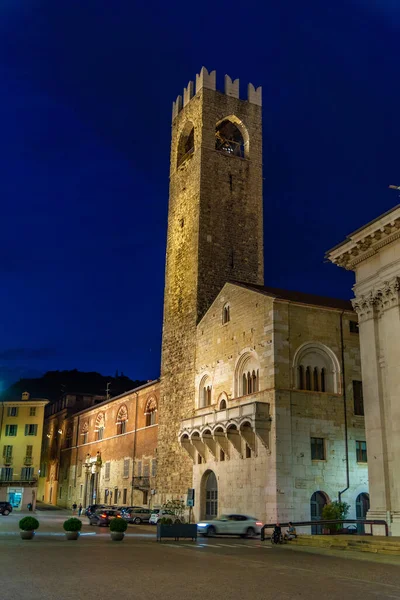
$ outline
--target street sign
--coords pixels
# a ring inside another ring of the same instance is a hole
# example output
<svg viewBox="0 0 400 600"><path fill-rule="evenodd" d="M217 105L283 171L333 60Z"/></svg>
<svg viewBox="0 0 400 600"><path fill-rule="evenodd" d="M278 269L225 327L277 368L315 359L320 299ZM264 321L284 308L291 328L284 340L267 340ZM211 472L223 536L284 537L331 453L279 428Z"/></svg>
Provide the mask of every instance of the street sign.
<svg viewBox="0 0 400 600"><path fill-rule="evenodd" d="M187 497L187 506L190 507L194 507L195 501L195 489L191 488L188 488Z"/></svg>

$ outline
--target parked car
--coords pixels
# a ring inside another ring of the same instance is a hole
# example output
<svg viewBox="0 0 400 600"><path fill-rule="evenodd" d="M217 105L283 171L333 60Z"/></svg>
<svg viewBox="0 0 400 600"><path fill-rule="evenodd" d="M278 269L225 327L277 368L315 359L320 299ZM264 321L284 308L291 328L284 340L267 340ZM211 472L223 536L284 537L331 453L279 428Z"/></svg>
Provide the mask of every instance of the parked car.
<svg viewBox="0 0 400 600"><path fill-rule="evenodd" d="M7 516L13 511L12 506L10 503L3 501L1 501L0 504L0 514L6 516Z"/></svg>
<svg viewBox="0 0 400 600"><path fill-rule="evenodd" d="M102 508L107 508L107 505L103 504L93 504L91 505L90 505L86 508L85 513L86 516L90 517L90 515L94 513L98 510Z"/></svg>
<svg viewBox="0 0 400 600"><path fill-rule="evenodd" d="M129 523L139 524L143 522L148 524L152 512L150 509L141 507L135 507L127 509L123 512L121 516Z"/></svg>
<svg viewBox="0 0 400 600"><path fill-rule="evenodd" d="M152 513L149 520L149 523L152 524L156 525L157 524L159 519L166 517L171 518L173 522L178 522L180 524L181 520L177 515L176 517L175 513L169 510L165 509L155 509Z"/></svg>
<svg viewBox="0 0 400 600"><path fill-rule="evenodd" d="M117 510L113 509L104 509L104 508L96 511L89 516L89 525L96 525L100 527L103 526L109 526L110 522L113 518L121 518L120 514Z"/></svg>
<svg viewBox="0 0 400 600"><path fill-rule="evenodd" d="M199 522L197 526L199 534L206 536L213 536L217 534L230 535L237 535L243 537L253 537L260 534L263 523L254 517L238 514L229 514L227 515L222 515L215 519Z"/></svg>
<svg viewBox="0 0 400 600"><path fill-rule="evenodd" d="M122 513L126 513L134 509L141 509L144 507L140 506L126 506L122 508L120 512Z"/></svg>

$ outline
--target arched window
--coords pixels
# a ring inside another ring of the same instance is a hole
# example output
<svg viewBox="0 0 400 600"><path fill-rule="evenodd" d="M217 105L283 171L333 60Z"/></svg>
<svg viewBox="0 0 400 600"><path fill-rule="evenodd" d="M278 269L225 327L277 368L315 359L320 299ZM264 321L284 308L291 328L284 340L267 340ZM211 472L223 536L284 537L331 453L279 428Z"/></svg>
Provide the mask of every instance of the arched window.
<svg viewBox="0 0 400 600"><path fill-rule="evenodd" d="M117 415L117 435L120 435L126 432L126 428L128 417L128 413L126 405L122 405L119 409Z"/></svg>
<svg viewBox="0 0 400 600"><path fill-rule="evenodd" d="M225 399L223 399L220 401L219 410L225 410L227 408L227 404Z"/></svg>
<svg viewBox="0 0 400 600"><path fill-rule="evenodd" d="M193 155L194 151L194 127L191 122L187 122L184 127L180 136L178 145L177 160L177 167L184 163L187 159Z"/></svg>
<svg viewBox="0 0 400 600"><path fill-rule="evenodd" d="M244 139L245 128L238 118L232 116L223 120L217 124L215 136L216 136L215 145L216 150L224 153L228 155L244 158L246 150L245 145L247 140Z"/></svg>
<svg viewBox="0 0 400 600"><path fill-rule="evenodd" d="M260 388L259 377L259 363L257 355L252 351L244 353L239 359L235 371L235 389L236 397L238 397L258 392Z"/></svg>
<svg viewBox="0 0 400 600"><path fill-rule="evenodd" d="M336 356L332 350L326 346L318 342L306 343L299 347L295 353L293 363L294 387L298 389L318 392L339 393L341 388L340 381L340 364Z"/></svg>
<svg viewBox="0 0 400 600"><path fill-rule="evenodd" d="M201 408L206 407L211 405L212 401L212 384L211 379L207 374L201 380L199 388L199 407Z"/></svg>
<svg viewBox="0 0 400 600"><path fill-rule="evenodd" d="M301 390L305 389L304 372L304 367L301 365L299 365L298 368L298 378L299 386L298 386Z"/></svg>
<svg viewBox="0 0 400 600"><path fill-rule="evenodd" d="M81 432L82 440L82 444L86 444L88 441L88 433L89 427L88 422L85 422L82 426Z"/></svg>
<svg viewBox="0 0 400 600"><path fill-rule="evenodd" d="M96 418L95 427L96 440L102 440L104 436L105 418L105 416L103 412L99 412Z"/></svg>
<svg viewBox="0 0 400 600"><path fill-rule="evenodd" d="M230 308L229 304L227 304L223 307L222 318L222 324L225 324L229 322L230 320Z"/></svg>
<svg viewBox="0 0 400 600"><path fill-rule="evenodd" d="M146 427L149 426L154 425L156 424L157 410L157 402L155 398L156 397L150 397L147 401L145 411L146 423Z"/></svg>

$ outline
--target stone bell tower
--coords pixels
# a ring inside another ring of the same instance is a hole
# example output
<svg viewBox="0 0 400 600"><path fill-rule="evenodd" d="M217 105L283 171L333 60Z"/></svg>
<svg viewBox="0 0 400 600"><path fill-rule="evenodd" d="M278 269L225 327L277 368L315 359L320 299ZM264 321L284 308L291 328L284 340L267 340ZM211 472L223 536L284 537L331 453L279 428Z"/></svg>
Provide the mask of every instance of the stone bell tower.
<svg viewBox="0 0 400 600"><path fill-rule="evenodd" d="M227 280L237 280L263 285L263 237L261 89L248 84L247 100L239 99L239 80L233 81L226 75L224 93L216 91L216 72L209 73L204 67L196 78L196 91L191 81L173 104L168 228L167 241L159 421L157 493L161 502L167 497L185 494L192 481L192 463L178 444L178 431L181 420L192 415L194 411L194 371L196 326Z"/></svg>

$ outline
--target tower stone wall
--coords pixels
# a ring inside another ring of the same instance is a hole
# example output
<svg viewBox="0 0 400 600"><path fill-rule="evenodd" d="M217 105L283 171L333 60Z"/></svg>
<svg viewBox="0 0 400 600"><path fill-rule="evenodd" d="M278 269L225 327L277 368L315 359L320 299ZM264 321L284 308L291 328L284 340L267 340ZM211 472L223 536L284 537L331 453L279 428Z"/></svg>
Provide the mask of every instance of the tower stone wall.
<svg viewBox="0 0 400 600"><path fill-rule="evenodd" d="M209 74L204 67L196 78L196 94L192 82L184 89L183 100L179 95L173 106L169 207L166 263L159 422L157 491L161 502L168 496L184 494L192 482L192 463L177 441L180 421L191 416L195 409L195 344L197 323L205 313L227 280L239 280L259 284L263 283L262 153L261 106L261 88L248 87L248 100L239 99L239 83L225 76L225 93L217 92L215 82L215 71ZM216 149L216 127L227 119L235 125L242 135L243 142L241 156Z"/></svg>

